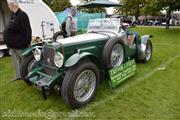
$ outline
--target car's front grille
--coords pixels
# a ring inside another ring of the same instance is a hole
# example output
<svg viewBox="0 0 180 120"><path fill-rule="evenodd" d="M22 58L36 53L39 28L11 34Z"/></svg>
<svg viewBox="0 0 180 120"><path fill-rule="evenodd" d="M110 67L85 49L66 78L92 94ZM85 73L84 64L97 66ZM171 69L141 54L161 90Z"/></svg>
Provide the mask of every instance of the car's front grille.
<svg viewBox="0 0 180 120"><path fill-rule="evenodd" d="M54 70L53 67L55 67L54 63L55 49L51 47L45 46L43 48L44 52L43 50L44 61L45 67L44 71L48 74L51 74L49 75L53 74Z"/></svg>

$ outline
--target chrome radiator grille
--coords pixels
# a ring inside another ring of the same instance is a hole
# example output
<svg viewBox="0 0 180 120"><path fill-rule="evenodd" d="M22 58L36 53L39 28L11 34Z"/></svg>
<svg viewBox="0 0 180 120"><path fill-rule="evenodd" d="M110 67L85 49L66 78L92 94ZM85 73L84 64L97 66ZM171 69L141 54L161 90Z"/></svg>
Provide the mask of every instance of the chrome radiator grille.
<svg viewBox="0 0 180 120"><path fill-rule="evenodd" d="M44 71L48 74L53 74L54 71L53 67L55 67L54 63L55 49L47 46L45 46L43 47L44 53L43 51L44 61L45 67Z"/></svg>

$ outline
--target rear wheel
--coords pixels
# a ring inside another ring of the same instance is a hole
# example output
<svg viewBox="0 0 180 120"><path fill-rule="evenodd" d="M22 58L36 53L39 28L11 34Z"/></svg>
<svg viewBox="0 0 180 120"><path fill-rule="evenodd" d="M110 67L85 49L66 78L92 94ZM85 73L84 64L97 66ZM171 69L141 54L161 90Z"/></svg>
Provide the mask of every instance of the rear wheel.
<svg viewBox="0 0 180 120"><path fill-rule="evenodd" d="M149 40L147 43L145 53L145 57L143 61L144 62L146 63L147 62L151 60L152 54L152 50L153 50L152 46L152 42Z"/></svg>
<svg viewBox="0 0 180 120"><path fill-rule="evenodd" d="M108 40L104 47L103 52L102 58L104 63L104 67L107 69L109 69L119 66L123 63L125 54L124 50L123 43L122 43L120 38L116 38L114 39Z"/></svg>
<svg viewBox="0 0 180 120"><path fill-rule="evenodd" d="M98 69L93 63L87 60L83 61L81 61L77 64L72 67L66 72L62 85L61 93L64 100L67 105L74 109L78 108L86 104L92 100L95 95L96 89L99 82L100 77Z"/></svg>
<svg viewBox="0 0 180 120"><path fill-rule="evenodd" d="M34 56L32 55L34 54L31 54L27 56L23 59L21 66L21 76L23 79L27 84L31 84L29 80L25 78L27 75L39 62L35 60Z"/></svg>

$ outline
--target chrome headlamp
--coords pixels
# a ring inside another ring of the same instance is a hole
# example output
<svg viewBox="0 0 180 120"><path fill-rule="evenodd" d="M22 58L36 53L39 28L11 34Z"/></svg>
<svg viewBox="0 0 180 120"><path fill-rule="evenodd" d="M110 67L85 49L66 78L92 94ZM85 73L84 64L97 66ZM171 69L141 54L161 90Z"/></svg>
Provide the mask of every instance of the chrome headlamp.
<svg viewBox="0 0 180 120"><path fill-rule="evenodd" d="M61 53L57 52L58 53L55 53L54 59L54 63L57 67L61 68L59 67L62 67L64 59L64 57Z"/></svg>
<svg viewBox="0 0 180 120"><path fill-rule="evenodd" d="M37 48L32 52L34 53L34 57L36 61L40 61L41 59L41 50Z"/></svg>

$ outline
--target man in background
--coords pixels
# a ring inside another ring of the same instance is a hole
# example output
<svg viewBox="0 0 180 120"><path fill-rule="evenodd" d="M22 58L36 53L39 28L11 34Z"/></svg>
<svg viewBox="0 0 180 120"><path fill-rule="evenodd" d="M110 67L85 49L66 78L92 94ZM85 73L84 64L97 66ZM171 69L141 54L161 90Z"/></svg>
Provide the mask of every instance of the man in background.
<svg viewBox="0 0 180 120"><path fill-rule="evenodd" d="M17 0L7 0L8 6L10 10L11 12L12 10L11 18L7 26L5 27L3 37L5 42L10 49L11 53L12 53L13 63L15 69L16 77L12 80L19 80L22 78L21 75L20 71L20 67L22 60L23 59L21 55L22 53L22 49L26 48L30 45L32 36L32 33L30 24L29 19L26 13L20 9L18 4Z"/></svg>
<svg viewBox="0 0 180 120"><path fill-rule="evenodd" d="M66 22L66 27L67 37L74 36L75 36L75 35L77 31L77 24L75 19L74 18L76 14L76 9L75 8L71 8L71 10L70 14L69 14L67 19Z"/></svg>

